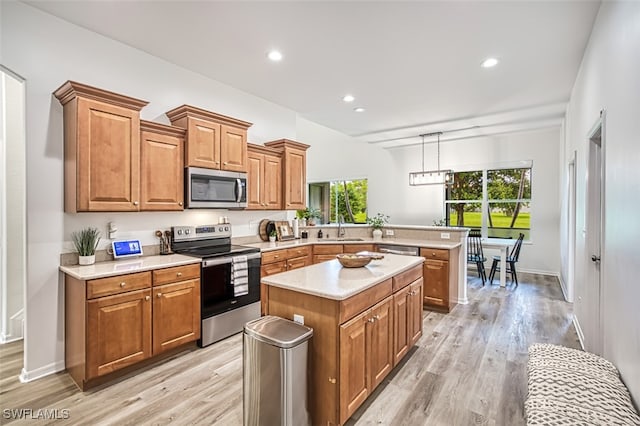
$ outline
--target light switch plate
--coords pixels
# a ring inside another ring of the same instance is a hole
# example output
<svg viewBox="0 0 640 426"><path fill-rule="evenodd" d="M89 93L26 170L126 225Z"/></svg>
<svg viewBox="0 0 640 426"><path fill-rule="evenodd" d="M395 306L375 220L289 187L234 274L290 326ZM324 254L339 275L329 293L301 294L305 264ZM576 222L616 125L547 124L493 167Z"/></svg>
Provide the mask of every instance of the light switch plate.
<svg viewBox="0 0 640 426"><path fill-rule="evenodd" d="M442 232L441 235L441 239L450 239L450 233L446 232L448 233Z"/></svg>
<svg viewBox="0 0 640 426"><path fill-rule="evenodd" d="M304 325L304 316L296 314L294 314L293 317L293 321Z"/></svg>

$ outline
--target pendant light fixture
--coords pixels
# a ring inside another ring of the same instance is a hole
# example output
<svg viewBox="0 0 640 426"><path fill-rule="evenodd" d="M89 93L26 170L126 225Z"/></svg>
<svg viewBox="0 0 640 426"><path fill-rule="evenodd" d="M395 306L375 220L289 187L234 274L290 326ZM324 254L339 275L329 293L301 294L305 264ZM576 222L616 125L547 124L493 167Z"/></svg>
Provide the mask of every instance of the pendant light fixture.
<svg viewBox="0 0 640 426"><path fill-rule="evenodd" d="M411 186L440 184L449 185L453 184L454 180L454 175L453 171L449 169L445 170L440 170L440 136L443 132L433 132L419 135L422 139L422 172L411 172L409 175L409 183ZM437 136L437 170L424 171L424 151L425 137L429 137L431 136Z"/></svg>

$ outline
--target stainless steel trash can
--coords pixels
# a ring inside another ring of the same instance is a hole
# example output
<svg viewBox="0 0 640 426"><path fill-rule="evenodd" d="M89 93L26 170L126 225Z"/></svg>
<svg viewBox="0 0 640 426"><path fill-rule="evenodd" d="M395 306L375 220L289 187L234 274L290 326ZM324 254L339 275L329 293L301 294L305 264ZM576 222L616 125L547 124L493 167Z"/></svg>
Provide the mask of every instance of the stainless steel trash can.
<svg viewBox="0 0 640 426"><path fill-rule="evenodd" d="M303 325L276 316L265 316L245 324L243 338L243 422L245 426L267 425L295 426L311 424L307 404L307 373L308 341L312 336L314 330Z"/></svg>

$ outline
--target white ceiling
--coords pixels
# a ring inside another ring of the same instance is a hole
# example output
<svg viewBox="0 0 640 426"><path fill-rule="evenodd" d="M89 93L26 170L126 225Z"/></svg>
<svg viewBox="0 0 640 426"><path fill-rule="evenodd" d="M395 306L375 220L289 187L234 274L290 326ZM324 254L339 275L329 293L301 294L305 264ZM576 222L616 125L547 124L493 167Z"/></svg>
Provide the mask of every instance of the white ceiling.
<svg viewBox="0 0 640 426"><path fill-rule="evenodd" d="M442 140L454 139L558 125L562 116L600 3L593 1L449 1L436 2L365 1L231 2L207 1L66 1L46 0L26 3L69 21L179 65L296 111L307 119L356 137L360 140L386 147L419 143L418 134L434 131L445 131ZM268 61L265 54L272 48L278 48L285 57L279 64ZM481 69L480 62L488 56L498 57L501 63L493 69ZM357 97L354 103L346 104L341 99L347 92ZM354 113L354 106L366 107L365 113Z"/></svg>

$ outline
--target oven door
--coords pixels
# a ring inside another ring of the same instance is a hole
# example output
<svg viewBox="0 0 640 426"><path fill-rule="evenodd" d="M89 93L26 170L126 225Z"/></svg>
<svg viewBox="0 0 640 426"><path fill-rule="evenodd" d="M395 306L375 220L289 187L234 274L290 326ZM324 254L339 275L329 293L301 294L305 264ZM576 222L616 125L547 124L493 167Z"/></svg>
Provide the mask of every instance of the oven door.
<svg viewBox="0 0 640 426"><path fill-rule="evenodd" d="M246 185L247 177L246 173L223 171L192 167L185 168L185 199L187 208L243 208L247 206L246 197Z"/></svg>
<svg viewBox="0 0 640 426"><path fill-rule="evenodd" d="M247 255L248 261L248 294L240 296L234 296L234 288L231 282L231 273L232 257L222 257L203 261L201 272L201 318L204 319L244 306L260 301L260 275L261 257L260 253L252 253Z"/></svg>

